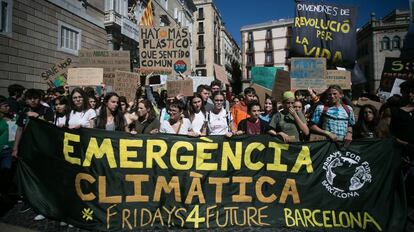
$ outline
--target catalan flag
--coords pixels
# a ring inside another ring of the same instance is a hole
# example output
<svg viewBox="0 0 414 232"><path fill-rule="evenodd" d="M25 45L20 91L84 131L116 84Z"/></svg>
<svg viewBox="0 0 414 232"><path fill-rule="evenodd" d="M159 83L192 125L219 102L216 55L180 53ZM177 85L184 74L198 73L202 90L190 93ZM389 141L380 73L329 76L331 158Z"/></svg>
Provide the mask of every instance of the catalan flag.
<svg viewBox="0 0 414 232"><path fill-rule="evenodd" d="M149 0L146 8L141 18L140 25L143 26L154 26L153 16L152 11L152 0Z"/></svg>

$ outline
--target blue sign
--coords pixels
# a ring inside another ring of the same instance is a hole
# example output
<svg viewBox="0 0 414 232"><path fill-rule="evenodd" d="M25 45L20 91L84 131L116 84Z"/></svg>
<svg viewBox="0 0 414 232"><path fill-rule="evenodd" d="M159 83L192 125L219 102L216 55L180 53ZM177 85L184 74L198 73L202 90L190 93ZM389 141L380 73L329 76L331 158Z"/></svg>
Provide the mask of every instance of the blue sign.
<svg viewBox="0 0 414 232"><path fill-rule="evenodd" d="M187 66L185 62L182 60L178 60L174 65L174 70L178 73L183 73L187 70Z"/></svg>

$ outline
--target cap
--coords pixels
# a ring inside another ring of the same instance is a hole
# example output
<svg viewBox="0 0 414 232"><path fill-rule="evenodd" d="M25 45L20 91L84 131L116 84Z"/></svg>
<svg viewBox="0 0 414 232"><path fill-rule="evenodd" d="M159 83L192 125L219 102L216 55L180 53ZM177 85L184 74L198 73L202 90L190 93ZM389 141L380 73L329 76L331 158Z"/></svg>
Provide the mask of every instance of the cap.
<svg viewBox="0 0 414 232"><path fill-rule="evenodd" d="M294 93L290 91L287 91L283 93L283 101L285 101L292 98L295 99L295 97Z"/></svg>

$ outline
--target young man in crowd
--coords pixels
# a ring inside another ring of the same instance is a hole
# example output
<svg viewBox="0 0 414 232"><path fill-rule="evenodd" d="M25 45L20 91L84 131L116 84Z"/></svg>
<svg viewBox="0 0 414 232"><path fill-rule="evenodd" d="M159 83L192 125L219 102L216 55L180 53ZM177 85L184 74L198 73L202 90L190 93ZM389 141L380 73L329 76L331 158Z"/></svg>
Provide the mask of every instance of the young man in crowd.
<svg viewBox="0 0 414 232"><path fill-rule="evenodd" d="M206 111L208 112L212 110L213 109L213 105L210 101L209 103L209 98L211 94L211 88L207 85L199 85L197 88L197 94L200 94L202 98L204 105Z"/></svg>
<svg viewBox="0 0 414 232"><path fill-rule="evenodd" d="M324 105L322 104L317 106L312 116L310 129L314 132L318 134L323 135L327 138L333 141L343 141L348 145L352 140L352 135L353 131L352 128L355 124L355 120L353 110L351 106L347 105L342 102L343 92L341 88L337 85L330 85L326 91L328 99L328 103Z"/></svg>
<svg viewBox="0 0 414 232"><path fill-rule="evenodd" d="M240 102L240 104L237 104L232 107L231 112L233 119L234 124L234 128L238 128L238 124L244 119L248 118L247 106L254 98L256 94L255 89L251 87L249 87L244 90L244 101Z"/></svg>
<svg viewBox="0 0 414 232"><path fill-rule="evenodd" d="M29 117L39 118L49 122L53 122L53 118L54 116L53 112L50 108L45 106L41 104L41 90L35 89L30 89L26 91L25 96L26 107L23 110L19 115L16 123L18 127L16 133L15 141L12 153L13 157L17 157L19 144L24 128L27 124L29 120Z"/></svg>
<svg viewBox="0 0 414 232"><path fill-rule="evenodd" d="M8 121L10 121L8 117L9 113L9 106L6 97L0 95L0 198L3 199L3 197L7 195L8 190L12 182L12 176L11 172L12 164L12 146L13 148L12 142L10 138Z"/></svg>
<svg viewBox="0 0 414 232"><path fill-rule="evenodd" d="M9 98L7 100L8 104L10 108L10 113L12 114L16 114L20 112L23 108L24 105L22 101L21 102L21 98L25 89L24 87L18 84L13 84L9 86L8 87Z"/></svg>

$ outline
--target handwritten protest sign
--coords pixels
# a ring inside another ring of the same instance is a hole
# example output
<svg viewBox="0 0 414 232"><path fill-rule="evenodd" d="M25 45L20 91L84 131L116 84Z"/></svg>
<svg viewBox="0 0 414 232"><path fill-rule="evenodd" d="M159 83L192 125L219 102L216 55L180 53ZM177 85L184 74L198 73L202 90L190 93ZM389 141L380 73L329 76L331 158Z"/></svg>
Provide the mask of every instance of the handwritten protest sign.
<svg viewBox="0 0 414 232"><path fill-rule="evenodd" d="M68 71L68 75L67 84L71 86L92 86L101 85L102 82L103 84L103 69L101 68L69 68Z"/></svg>
<svg viewBox="0 0 414 232"><path fill-rule="evenodd" d="M140 68L136 71L143 74L153 73L156 74L162 74L183 73L188 69L190 69L190 34L188 28L168 27L141 27L140 36Z"/></svg>
<svg viewBox="0 0 414 232"><path fill-rule="evenodd" d="M135 94L139 84L140 76L138 73L127 72L123 71L115 71L115 76L113 80L114 80L112 85L113 91L115 91L120 96L125 96L129 102L135 99Z"/></svg>
<svg viewBox="0 0 414 232"><path fill-rule="evenodd" d="M193 81L193 92L196 92L198 86L201 85L209 85L210 87L211 82L214 81L214 77L212 76L192 76L191 78Z"/></svg>
<svg viewBox="0 0 414 232"><path fill-rule="evenodd" d="M168 97L174 97L180 95L188 96L192 96L193 94L193 80L191 79L187 79L189 80L180 80L172 81L168 80L167 83L167 87Z"/></svg>
<svg viewBox="0 0 414 232"><path fill-rule="evenodd" d="M103 68L104 73L115 72L116 70L125 71L131 71L130 66L130 51L124 51L102 50L80 50L79 55L79 67L94 67Z"/></svg>
<svg viewBox="0 0 414 232"><path fill-rule="evenodd" d="M351 74L349 71L339 70L327 70L326 78L325 81L327 86L332 85L339 85L343 90L347 90L351 89Z"/></svg>
<svg viewBox="0 0 414 232"><path fill-rule="evenodd" d="M309 87L315 89L325 89L326 87L325 79L326 71L326 60L323 58L291 58L291 70L290 74L291 78L291 88L294 90L302 89L306 89Z"/></svg>
<svg viewBox="0 0 414 232"><path fill-rule="evenodd" d="M410 80L414 80L414 59L410 58L396 58L386 57L380 83L380 91L385 92L391 92L394 85L395 79Z"/></svg>
<svg viewBox="0 0 414 232"><path fill-rule="evenodd" d="M357 21L356 12L356 7L352 7L325 3L313 3L301 1L296 1L294 23L292 29L292 34L293 42L291 45L291 49L293 56L319 57L326 57L329 64L340 66L344 66L353 65L356 58L356 25Z"/></svg>
<svg viewBox="0 0 414 232"><path fill-rule="evenodd" d="M72 59L70 58L66 58L66 59L53 65L47 70L41 73L41 77L47 82L48 86L52 87L56 87L63 86L67 83L67 69L72 66L73 66Z"/></svg>

